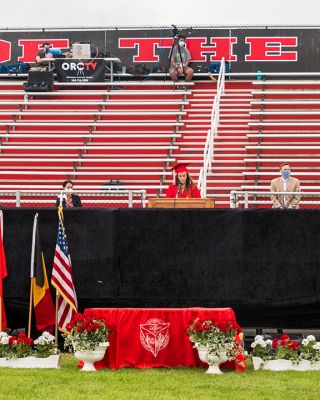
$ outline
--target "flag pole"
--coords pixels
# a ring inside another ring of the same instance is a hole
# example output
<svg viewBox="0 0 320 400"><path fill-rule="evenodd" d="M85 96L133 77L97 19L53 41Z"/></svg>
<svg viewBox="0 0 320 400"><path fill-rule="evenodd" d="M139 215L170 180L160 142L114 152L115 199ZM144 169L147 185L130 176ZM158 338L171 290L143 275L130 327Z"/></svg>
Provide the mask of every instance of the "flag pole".
<svg viewBox="0 0 320 400"><path fill-rule="evenodd" d="M3 241L3 212L4 211L0 210L0 223L1 237L1 241ZM0 297L0 332L2 332L2 301L2 294Z"/></svg>
<svg viewBox="0 0 320 400"><path fill-rule="evenodd" d="M34 269L35 249L36 233L38 218L38 213L36 213L34 219L33 229L32 240L31 257L30 278L30 290L29 307L28 328L28 338L32 337L31 336L31 330L32 312L32 308L33 300L32 302L33 291L34 273Z"/></svg>
<svg viewBox="0 0 320 400"><path fill-rule="evenodd" d="M35 278L31 278L30 283L31 281L30 291L29 304L29 308L28 325L28 338L32 337L31 336L31 329L32 311L32 305L33 287L33 279Z"/></svg>
<svg viewBox="0 0 320 400"><path fill-rule="evenodd" d="M58 345L58 305L59 293L56 289L55 309L55 346L57 349ZM62 224L63 218L63 214L62 197L62 193L61 191L59 198L60 196L60 204L58 208L58 217L61 223L62 228L63 226L63 222Z"/></svg>
<svg viewBox="0 0 320 400"><path fill-rule="evenodd" d="M59 295L58 291L56 291L55 308L55 346L57 349L58 345L58 301Z"/></svg>

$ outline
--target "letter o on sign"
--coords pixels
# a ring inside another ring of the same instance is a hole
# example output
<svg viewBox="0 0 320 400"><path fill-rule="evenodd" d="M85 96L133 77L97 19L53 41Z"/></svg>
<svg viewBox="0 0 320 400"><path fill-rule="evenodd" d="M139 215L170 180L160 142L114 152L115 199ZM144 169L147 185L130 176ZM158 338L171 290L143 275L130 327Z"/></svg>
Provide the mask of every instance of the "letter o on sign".
<svg viewBox="0 0 320 400"><path fill-rule="evenodd" d="M65 63L62 63L61 68L66 71L69 70L70 67L68 63L67 62L63 62Z"/></svg>

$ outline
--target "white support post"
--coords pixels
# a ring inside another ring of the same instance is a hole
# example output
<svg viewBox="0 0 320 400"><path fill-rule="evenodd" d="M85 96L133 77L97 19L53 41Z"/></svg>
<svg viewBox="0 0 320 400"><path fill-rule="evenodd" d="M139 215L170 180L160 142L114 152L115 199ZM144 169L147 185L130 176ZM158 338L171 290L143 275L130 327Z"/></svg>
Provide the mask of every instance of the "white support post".
<svg viewBox="0 0 320 400"><path fill-rule="evenodd" d="M128 207L131 208L133 207L133 193L134 192L130 191L128 193Z"/></svg>
<svg viewBox="0 0 320 400"><path fill-rule="evenodd" d="M244 193L244 206L246 209L249 208L249 194L246 190Z"/></svg>
<svg viewBox="0 0 320 400"><path fill-rule="evenodd" d="M20 191L16 191L16 207L19 208L21 207L21 193Z"/></svg>
<svg viewBox="0 0 320 400"><path fill-rule="evenodd" d="M142 201L142 208L146 208L146 193L144 190L141 195Z"/></svg>

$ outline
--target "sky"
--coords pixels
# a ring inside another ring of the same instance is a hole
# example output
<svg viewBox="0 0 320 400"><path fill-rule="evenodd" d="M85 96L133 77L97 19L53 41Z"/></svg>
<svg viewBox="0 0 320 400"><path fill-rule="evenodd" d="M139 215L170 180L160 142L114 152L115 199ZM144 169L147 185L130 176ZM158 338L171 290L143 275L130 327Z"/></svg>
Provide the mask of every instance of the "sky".
<svg viewBox="0 0 320 400"><path fill-rule="evenodd" d="M215 25L313 25L320 24L320 0L306 0L299 2L292 0L241 0L201 0L197 1L191 0L185 0L178 3L172 0L151 1L139 0L55 0L49 3L42 0L16 0L7 3L1 7L0 20L0 28L31 27L77 27L81 26L88 27L105 27L138 25L153 26L167 26L173 24L178 26Z"/></svg>

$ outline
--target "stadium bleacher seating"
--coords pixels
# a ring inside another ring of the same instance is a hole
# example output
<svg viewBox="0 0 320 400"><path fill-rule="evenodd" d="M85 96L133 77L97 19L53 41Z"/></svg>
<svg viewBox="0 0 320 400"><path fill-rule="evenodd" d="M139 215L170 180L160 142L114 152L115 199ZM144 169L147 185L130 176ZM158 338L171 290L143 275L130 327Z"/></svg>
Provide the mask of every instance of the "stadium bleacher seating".
<svg viewBox="0 0 320 400"><path fill-rule="evenodd" d="M31 190L41 188L59 190L64 179L74 179L77 189L100 189L112 179L121 180L121 189L146 189L149 196L155 196L163 189L161 178L167 174L166 167L176 160L172 155L172 151L176 149L175 140L180 136L179 129L185 123L180 120L187 114L184 110L193 83L185 85L186 90L176 90L172 82L121 82L121 86L115 84L90 85L86 88L74 86L70 89L58 87L51 93L31 93L26 98L21 81L10 82L4 81L0 83L0 121L1 151L0 162L1 168L0 189Z"/></svg>
<svg viewBox="0 0 320 400"><path fill-rule="evenodd" d="M99 190L112 179L120 180L122 189L146 190L147 197L164 196L166 188L172 179L170 167L174 162L190 162L191 177L197 182L203 162L203 151L210 123L212 106L216 92L216 83L209 81L195 81L185 85L185 90L176 90L172 82L140 81L76 86L72 84L56 84L54 92L28 95L27 100L22 89L22 81L0 81L0 163L1 167L0 190L35 190L40 189L59 190L63 179L74 179L77 190L93 189ZM207 197L215 198L217 207L230 207L230 191L268 191L271 179L278 176L278 165L283 161L291 162L295 175L300 178L302 191L316 192L320 186L320 83L316 80L279 80L227 80L220 105L220 123L217 135L214 139L214 154L211 173L207 177Z"/></svg>

